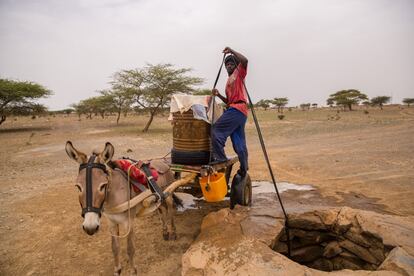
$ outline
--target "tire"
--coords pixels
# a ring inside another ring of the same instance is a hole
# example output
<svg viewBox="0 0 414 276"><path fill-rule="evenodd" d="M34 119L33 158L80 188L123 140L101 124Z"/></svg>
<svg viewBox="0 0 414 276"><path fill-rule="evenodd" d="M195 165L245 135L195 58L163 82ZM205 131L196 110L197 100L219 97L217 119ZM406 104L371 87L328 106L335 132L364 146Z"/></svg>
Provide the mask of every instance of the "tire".
<svg viewBox="0 0 414 276"><path fill-rule="evenodd" d="M230 200L230 209L234 209L235 205L238 204L244 206L251 206L252 202L252 185L250 177L247 173L245 177L243 177L238 174L236 174L233 178L231 187Z"/></svg>
<svg viewBox="0 0 414 276"><path fill-rule="evenodd" d="M180 151L173 149L171 151L171 160L173 164L194 165L205 165L209 163L210 157L210 152L208 151Z"/></svg>

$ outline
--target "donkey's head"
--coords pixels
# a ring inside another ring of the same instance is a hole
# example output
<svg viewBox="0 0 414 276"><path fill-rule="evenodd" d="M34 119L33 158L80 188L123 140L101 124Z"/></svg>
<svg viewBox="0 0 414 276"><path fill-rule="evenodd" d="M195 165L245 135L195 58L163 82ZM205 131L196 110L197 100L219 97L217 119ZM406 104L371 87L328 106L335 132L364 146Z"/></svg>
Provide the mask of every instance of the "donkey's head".
<svg viewBox="0 0 414 276"><path fill-rule="evenodd" d="M79 173L75 185L79 191L79 200L82 210L82 217L84 217L83 228L87 234L92 235L97 232L99 228L102 209L102 207L106 197L107 187L110 181L107 169L106 163L111 160L114 153L114 148L111 143L107 142L104 149L101 153L93 153L88 159L87 155L77 150L69 140L66 144L65 149L69 157L79 163Z"/></svg>

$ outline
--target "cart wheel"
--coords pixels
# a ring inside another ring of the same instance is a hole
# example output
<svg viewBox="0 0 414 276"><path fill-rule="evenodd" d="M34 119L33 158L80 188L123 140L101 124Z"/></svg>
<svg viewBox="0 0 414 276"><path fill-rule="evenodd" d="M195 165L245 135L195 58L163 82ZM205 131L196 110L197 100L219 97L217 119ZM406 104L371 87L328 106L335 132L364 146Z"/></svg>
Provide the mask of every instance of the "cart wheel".
<svg viewBox="0 0 414 276"><path fill-rule="evenodd" d="M245 177L243 177L238 174L236 174L233 178L231 187L230 200L230 209L233 209L237 203L238 204L244 206L251 206L252 202L252 185L250 177L247 173Z"/></svg>

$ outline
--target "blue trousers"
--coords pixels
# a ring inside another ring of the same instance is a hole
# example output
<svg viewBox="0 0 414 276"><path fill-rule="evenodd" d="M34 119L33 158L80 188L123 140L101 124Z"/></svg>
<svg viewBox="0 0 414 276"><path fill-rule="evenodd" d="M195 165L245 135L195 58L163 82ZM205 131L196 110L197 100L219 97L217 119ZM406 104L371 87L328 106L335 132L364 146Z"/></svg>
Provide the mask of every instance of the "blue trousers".
<svg viewBox="0 0 414 276"><path fill-rule="evenodd" d="M216 160L226 160L227 158L224 151L225 144L228 137L230 136L233 146L234 150L238 156L240 164L240 168L243 172L248 170L248 153L246 144L245 133L245 125L247 118L242 112L234 108L228 108L223 114L216 122L213 127L212 139L213 153L213 158Z"/></svg>

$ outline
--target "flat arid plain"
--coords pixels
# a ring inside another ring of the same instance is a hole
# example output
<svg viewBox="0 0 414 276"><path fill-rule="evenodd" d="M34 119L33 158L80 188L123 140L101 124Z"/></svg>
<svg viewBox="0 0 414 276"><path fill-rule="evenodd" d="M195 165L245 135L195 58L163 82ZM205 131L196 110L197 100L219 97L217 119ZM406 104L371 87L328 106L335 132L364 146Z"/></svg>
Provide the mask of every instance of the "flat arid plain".
<svg viewBox="0 0 414 276"><path fill-rule="evenodd" d="M113 271L113 261L107 224L104 219L100 231L95 236L88 236L81 229L82 222L75 184L78 169L78 165L67 157L64 149L66 140L71 140L77 148L88 154L94 149L103 149L105 142L110 141L115 147L115 157L128 156L135 159L149 159L166 156L172 145L172 127L166 116L158 116L147 133L141 133L148 117L129 115L116 126L115 117L78 120L76 115L65 116L58 115L33 119L29 117L10 117L0 127L0 275L111 275ZM278 180L298 184L310 184L316 188L321 201L333 202L337 205L403 216L414 216L414 107L398 106L387 106L382 110L370 107L367 114L362 109L337 113L336 109L317 109L306 111L297 110L285 111L285 120L278 120L276 110L258 111L258 116L273 169ZM181 257L200 232L200 225L203 217L210 212L228 207L228 201L218 203L198 202L199 208L179 212L176 217L178 240L165 242L162 238L161 223L156 213L135 220L134 229L137 234L136 245L136 259L140 275L181 275ZM250 172L253 181L271 180L263 156L251 114L246 127L249 154ZM291 201L295 200L294 194L282 193L282 198ZM123 246L122 265L126 265L126 254ZM226 148L228 155L233 155L230 142Z"/></svg>

